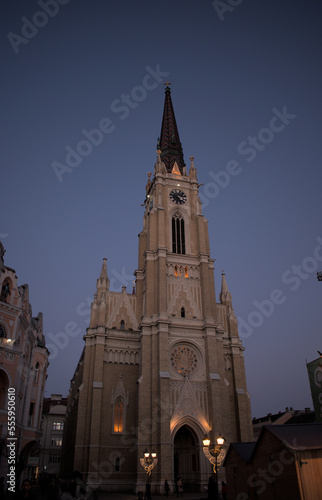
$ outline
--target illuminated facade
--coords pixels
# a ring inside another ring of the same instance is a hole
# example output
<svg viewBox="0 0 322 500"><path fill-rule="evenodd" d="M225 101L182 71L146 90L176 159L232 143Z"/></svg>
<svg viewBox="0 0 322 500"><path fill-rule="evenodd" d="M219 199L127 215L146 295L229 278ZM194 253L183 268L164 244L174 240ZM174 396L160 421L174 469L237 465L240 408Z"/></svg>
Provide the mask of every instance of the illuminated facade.
<svg viewBox="0 0 322 500"><path fill-rule="evenodd" d="M152 474L152 491L161 492L166 478L172 486L181 475L186 489L203 489L212 468L202 452L202 440L206 434L213 440L222 432L227 443L252 439L250 400L247 392L242 345L238 335L237 322L232 305L232 299L223 273L219 301L215 302L214 261L210 256L207 221L202 213L196 169L193 157L188 172L185 164L172 104L170 88L166 86L164 110L154 174L148 174L142 230L139 236L138 268L135 272L135 288L131 294L124 288L121 293L110 291L106 258L103 263L91 309L91 321L85 337L85 348L73 379L68 403L66 436L74 435L72 439L67 437L65 474L70 474L72 469L81 471L89 486L106 490L130 489L142 492L146 478L140 462L145 449L157 452L158 463Z"/></svg>
<svg viewBox="0 0 322 500"><path fill-rule="evenodd" d="M40 312L37 317L32 317L32 310L29 301L29 290L28 285L18 286L17 278L15 270L4 265L4 248L0 242L1 265L0 274L0 414L0 439L1 449L0 476L6 477L8 470L8 394L15 396L15 437L17 437L15 452L17 480L22 473L30 477L34 474L38 464L38 460L42 407L48 362L48 351L45 345L45 338L43 334L43 318Z"/></svg>

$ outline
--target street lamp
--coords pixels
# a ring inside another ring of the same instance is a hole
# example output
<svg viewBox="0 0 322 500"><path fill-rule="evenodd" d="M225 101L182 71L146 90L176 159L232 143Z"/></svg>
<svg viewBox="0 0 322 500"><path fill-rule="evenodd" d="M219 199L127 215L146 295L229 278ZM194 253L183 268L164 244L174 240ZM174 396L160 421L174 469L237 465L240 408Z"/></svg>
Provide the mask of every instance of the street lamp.
<svg viewBox="0 0 322 500"><path fill-rule="evenodd" d="M147 474L148 478L148 484L150 481L150 477L153 469L157 464L158 462L157 455L153 449L153 453L149 453L146 449L144 453L144 458L141 458L140 461L141 464Z"/></svg>
<svg viewBox="0 0 322 500"><path fill-rule="evenodd" d="M203 451L205 455L209 461L213 466L213 470L215 474L215 496L216 500L219 498L218 489L218 469L225 457L226 451L223 447L225 440L223 437L219 436L217 439L217 445L210 448L210 440L207 436L203 440Z"/></svg>

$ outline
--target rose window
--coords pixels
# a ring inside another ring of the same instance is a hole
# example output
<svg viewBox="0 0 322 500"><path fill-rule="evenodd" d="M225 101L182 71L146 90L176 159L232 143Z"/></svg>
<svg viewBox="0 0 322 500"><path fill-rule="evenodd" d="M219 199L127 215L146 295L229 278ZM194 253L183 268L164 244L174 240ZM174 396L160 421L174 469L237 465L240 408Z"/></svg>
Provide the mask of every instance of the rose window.
<svg viewBox="0 0 322 500"><path fill-rule="evenodd" d="M170 361L172 368L180 374L183 375L188 375L194 371L197 367L198 363L198 358L195 352L192 347L184 345L179 345L173 349L171 354Z"/></svg>

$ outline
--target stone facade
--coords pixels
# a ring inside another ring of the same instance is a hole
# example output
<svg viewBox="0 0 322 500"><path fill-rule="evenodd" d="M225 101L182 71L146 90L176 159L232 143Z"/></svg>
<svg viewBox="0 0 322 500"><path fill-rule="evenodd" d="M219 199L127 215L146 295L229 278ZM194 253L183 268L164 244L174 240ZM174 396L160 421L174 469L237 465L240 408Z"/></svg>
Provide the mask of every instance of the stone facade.
<svg viewBox="0 0 322 500"><path fill-rule="evenodd" d="M17 439L15 449L15 472L17 482L21 475L32 477L38 465L39 441L41 434L41 416L49 353L45 345L45 338L43 334L43 318L41 313L33 318L31 306L29 302L29 290L28 285L18 286L17 278L15 270L4 265L3 258L4 252L2 244L0 250L1 258L0 281L0 437L1 449L0 476L7 477L8 469L8 415L8 394L11 404L14 394L15 408L15 425L14 434Z"/></svg>
<svg viewBox="0 0 322 500"><path fill-rule="evenodd" d="M90 487L108 490L130 489L142 492L147 478L140 461L145 450L157 452L158 463L152 474L152 490L162 492L165 478L172 486L181 475L186 489L202 489L207 482L212 468L202 452L202 440L206 434L214 441L222 433L227 443L252 439L252 427L249 395L247 391L242 343L238 335L237 323L224 273L222 277L220 301L216 303L214 276L214 261L210 256L207 221L203 215L198 190L197 172L192 156L189 174L185 166L170 95L170 90L167 86L160 142L153 176L149 173L146 192L143 228L139 236L138 268L135 272L135 288L131 294L124 287L121 293L110 291L106 259L103 264L92 306L90 324L85 337L85 346L81 361L82 376L73 381L69 398L67 415L77 406L77 417L72 417L76 426L73 468L82 472Z"/></svg>

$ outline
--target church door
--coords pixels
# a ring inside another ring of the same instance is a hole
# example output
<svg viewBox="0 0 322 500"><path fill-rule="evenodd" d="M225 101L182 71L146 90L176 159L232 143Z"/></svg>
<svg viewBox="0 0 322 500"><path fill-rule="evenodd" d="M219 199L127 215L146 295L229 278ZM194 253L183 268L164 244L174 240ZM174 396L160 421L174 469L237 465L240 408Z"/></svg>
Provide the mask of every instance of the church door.
<svg viewBox="0 0 322 500"><path fill-rule="evenodd" d="M199 491L200 487L200 473L199 454L200 452L197 438L193 430L184 424L177 432L174 439L174 479L175 485L180 477L181 477L183 483L184 491Z"/></svg>

